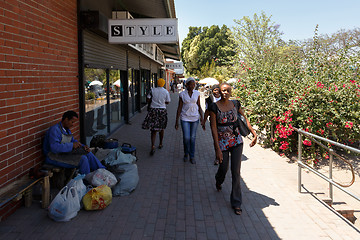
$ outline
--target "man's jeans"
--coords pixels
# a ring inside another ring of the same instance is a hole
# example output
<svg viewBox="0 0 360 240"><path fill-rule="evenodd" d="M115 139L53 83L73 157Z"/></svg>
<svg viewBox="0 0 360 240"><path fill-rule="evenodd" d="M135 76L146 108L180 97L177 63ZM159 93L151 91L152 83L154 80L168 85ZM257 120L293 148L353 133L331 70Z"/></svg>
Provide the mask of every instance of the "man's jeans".
<svg viewBox="0 0 360 240"><path fill-rule="evenodd" d="M190 122L181 120L181 125L183 133L183 137L184 153L185 156L190 156L190 159L194 159L195 149L195 147L196 133L199 122L199 120L198 120L194 122Z"/></svg>

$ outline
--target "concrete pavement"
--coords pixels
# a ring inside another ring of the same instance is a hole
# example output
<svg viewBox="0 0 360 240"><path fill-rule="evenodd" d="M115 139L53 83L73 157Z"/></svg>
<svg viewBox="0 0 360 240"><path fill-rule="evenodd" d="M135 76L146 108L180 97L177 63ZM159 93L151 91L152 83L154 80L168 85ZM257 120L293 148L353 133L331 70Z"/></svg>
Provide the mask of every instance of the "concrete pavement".
<svg viewBox="0 0 360 240"><path fill-rule="evenodd" d="M137 147L138 165L140 181L138 187L131 195L123 197L114 197L112 204L102 211L89 211L81 210L76 218L67 223L57 223L48 218L46 210L40 209L40 204L34 204L29 208L21 208L6 220L0 223L0 239L136 239L360 239L360 232L330 210L310 194L297 192L297 165L288 163L286 158L281 157L269 149L265 149L258 145L249 149L249 140L245 139L244 152L241 173L242 177L243 207L243 215L236 216L230 206L231 174L228 173L221 192L216 192L214 176L218 167L213 165L214 153L209 123L206 131L198 128L196 147L196 165L183 161L182 131L173 129L178 96L175 92L168 108L169 118L168 126L165 132L164 147L156 150L154 155L150 157L150 132L141 129L141 124L146 115L145 111L133 117L131 125L124 125L110 137L118 139L120 143L129 143ZM312 178L303 177L306 184L314 184Z"/></svg>

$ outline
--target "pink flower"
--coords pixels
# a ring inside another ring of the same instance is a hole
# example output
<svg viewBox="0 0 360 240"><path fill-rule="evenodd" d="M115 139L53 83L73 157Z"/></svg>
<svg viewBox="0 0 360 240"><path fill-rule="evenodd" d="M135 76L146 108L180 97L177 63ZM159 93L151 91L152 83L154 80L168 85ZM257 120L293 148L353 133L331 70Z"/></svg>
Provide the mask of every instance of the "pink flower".
<svg viewBox="0 0 360 240"><path fill-rule="evenodd" d="M323 88L324 86L325 85L320 82L318 82L317 85L318 88Z"/></svg>
<svg viewBox="0 0 360 240"><path fill-rule="evenodd" d="M330 123L326 123L326 127L328 127L332 125L334 123L328 122Z"/></svg>
<svg viewBox="0 0 360 240"><path fill-rule="evenodd" d="M348 122L350 121L346 122L345 128L350 128L350 130L353 126L353 122Z"/></svg>
<svg viewBox="0 0 360 240"><path fill-rule="evenodd" d="M324 134L324 130L320 129L316 131L322 135Z"/></svg>
<svg viewBox="0 0 360 240"><path fill-rule="evenodd" d="M311 146L312 145L311 141L307 140L305 140L304 139L303 144L307 146Z"/></svg>
<svg viewBox="0 0 360 240"><path fill-rule="evenodd" d="M289 145L289 143L285 141L282 141L281 144L282 144L279 148L283 150L284 150L288 149Z"/></svg>

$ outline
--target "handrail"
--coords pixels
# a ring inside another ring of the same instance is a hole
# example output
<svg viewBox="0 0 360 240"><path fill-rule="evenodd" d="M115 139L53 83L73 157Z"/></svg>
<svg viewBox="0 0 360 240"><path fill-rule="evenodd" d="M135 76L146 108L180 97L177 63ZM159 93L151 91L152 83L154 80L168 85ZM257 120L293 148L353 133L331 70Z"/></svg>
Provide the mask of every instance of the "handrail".
<svg viewBox="0 0 360 240"><path fill-rule="evenodd" d="M360 154L360 150L352 147L347 146L325 138L316 135L302 130L301 129L293 128L299 133L298 142L298 162L297 160L298 166L298 191L301 192L301 168L303 167L308 169L328 182L329 182L329 196L333 202L333 186L335 186L346 193L353 197L359 201L360 201L360 198L343 188L351 186L355 180L355 175L354 170L352 165L349 161L337 154L334 150L327 147L316 139L327 142L333 145L335 145L341 148L349 150L356 153ZM304 135L312 141L318 144L323 148L329 151L330 156L329 167L329 177L327 177L318 171L313 168L302 162L302 135ZM332 179L332 171L333 155L339 158L343 161L350 166L352 174L352 178L351 182L347 185L336 182Z"/></svg>

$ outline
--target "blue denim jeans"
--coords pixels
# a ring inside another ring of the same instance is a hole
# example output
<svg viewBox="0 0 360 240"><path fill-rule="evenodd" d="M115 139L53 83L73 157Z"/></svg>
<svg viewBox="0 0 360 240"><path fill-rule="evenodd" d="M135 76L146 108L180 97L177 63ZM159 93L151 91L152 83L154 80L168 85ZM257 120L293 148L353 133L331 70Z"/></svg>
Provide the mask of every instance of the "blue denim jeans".
<svg viewBox="0 0 360 240"><path fill-rule="evenodd" d="M183 133L183 137L184 153L185 156L190 156L190 160L194 158L195 151L195 147L196 133L199 122L199 120L198 120L194 122L190 122L181 120L181 125Z"/></svg>

